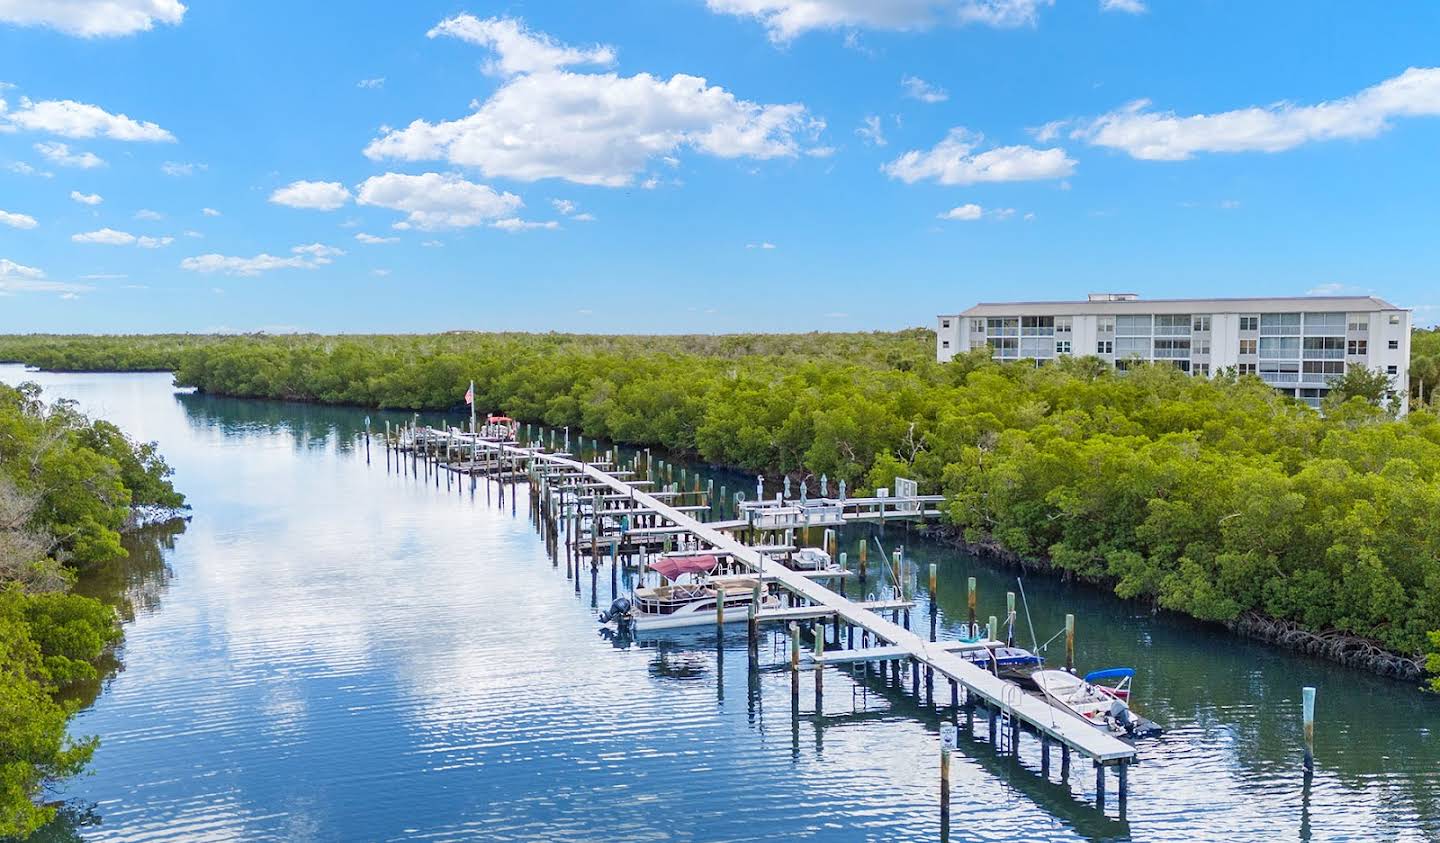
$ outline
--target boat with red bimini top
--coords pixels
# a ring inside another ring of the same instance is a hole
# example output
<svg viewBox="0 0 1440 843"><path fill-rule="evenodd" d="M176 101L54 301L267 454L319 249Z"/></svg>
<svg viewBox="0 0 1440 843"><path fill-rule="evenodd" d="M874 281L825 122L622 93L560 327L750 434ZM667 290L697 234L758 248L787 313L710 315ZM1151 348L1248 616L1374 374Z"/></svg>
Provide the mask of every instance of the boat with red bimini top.
<svg viewBox="0 0 1440 843"><path fill-rule="evenodd" d="M500 415L488 415L484 424L479 428L478 435L484 441L507 443L516 441L518 432L518 422L506 416Z"/></svg>

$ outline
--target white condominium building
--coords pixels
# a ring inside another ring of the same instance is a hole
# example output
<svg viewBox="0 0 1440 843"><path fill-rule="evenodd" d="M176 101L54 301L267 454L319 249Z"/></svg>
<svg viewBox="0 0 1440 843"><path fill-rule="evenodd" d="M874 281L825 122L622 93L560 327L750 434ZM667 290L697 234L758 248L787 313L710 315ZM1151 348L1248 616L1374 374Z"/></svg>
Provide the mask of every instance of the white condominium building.
<svg viewBox="0 0 1440 843"><path fill-rule="evenodd" d="M1355 365L1390 374L1395 391L1407 408L1411 313L1374 296L1144 300L1131 293L1100 293L1081 301L981 303L959 314L938 316L937 359L944 363L957 354L988 346L996 359L1046 361L1062 355L1095 355L1123 369L1132 360L1167 362L1199 377L1233 367L1237 372L1255 374L1279 390L1317 407L1328 391L1329 381Z"/></svg>

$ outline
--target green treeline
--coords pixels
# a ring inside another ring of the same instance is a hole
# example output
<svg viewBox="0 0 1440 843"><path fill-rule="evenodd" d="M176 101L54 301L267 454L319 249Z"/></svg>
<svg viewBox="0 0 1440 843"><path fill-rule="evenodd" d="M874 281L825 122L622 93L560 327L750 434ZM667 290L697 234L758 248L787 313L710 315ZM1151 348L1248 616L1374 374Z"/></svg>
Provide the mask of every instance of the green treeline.
<svg viewBox="0 0 1440 843"><path fill-rule="evenodd" d="M68 402L44 403L35 384L0 386L0 837L26 836L52 817L55 809L38 804L45 785L78 773L93 753L96 740L68 738L65 726L76 705L60 693L69 687L96 678L95 662L121 635L114 608L94 599L68 593L78 570L125 555L119 535L142 515L177 511L185 505L168 480L170 470L151 444L132 443L113 424L87 419Z"/></svg>
<svg viewBox="0 0 1440 843"><path fill-rule="evenodd" d="M994 363L980 353L941 365L933 360L933 333L917 330L903 333L724 337L613 337L470 334L356 337L282 336L210 337L182 349L174 359L177 383L220 394L416 409L454 409L473 377L479 407L623 442L661 445L719 465L847 481L853 490L905 476L950 496L949 517L972 541L989 542L1072 576L1107 584L1117 593L1216 622L1256 616L1360 636L1413 659L1426 651L1429 633L1440 628L1440 417L1421 409L1398 421L1371 401L1334 395L1323 417L1250 377L1191 378L1170 367L1148 365L1121 375L1095 358L1064 359L1051 366ZM143 358L149 338L0 338L0 356L45 365L50 358L114 368L132 345ZM1416 332L1417 360L1440 341L1437 332ZM1355 376L1357 396L1373 385Z"/></svg>

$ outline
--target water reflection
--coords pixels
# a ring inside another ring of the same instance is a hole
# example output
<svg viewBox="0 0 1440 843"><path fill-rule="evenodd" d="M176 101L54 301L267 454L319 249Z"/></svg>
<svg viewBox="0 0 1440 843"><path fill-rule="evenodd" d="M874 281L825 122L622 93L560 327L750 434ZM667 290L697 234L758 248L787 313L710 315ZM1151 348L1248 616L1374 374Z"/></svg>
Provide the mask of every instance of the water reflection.
<svg viewBox="0 0 1440 843"><path fill-rule="evenodd" d="M808 672L792 707L785 648L763 641L751 670L743 631L718 644L713 632L665 640L598 635L592 604L609 605L609 575L568 582L514 506L483 484L473 493L386 469L379 451L368 468L356 445L366 411L175 395L166 376L32 376L162 445L195 509L185 538L133 563L146 572L96 578L129 603L125 667L76 723L77 732L102 736L92 775L75 781L66 795L98 804L100 825L70 822L68 834L94 840L263 839L827 840L902 841L938 837L937 726L949 713L919 704L903 689L837 671L825 677L824 716L815 716ZM952 761L953 838L995 841L1440 838L1440 702L1395 683L1241 640L1221 630L1115 600L1094 589L1036 576L1024 582L1036 640L1044 643L1072 612L1079 618L1077 662L1081 670L1123 664L1139 670L1136 705L1170 732L1141 746L1126 823L1093 808L1094 770L1075 763L1068 779L1041 779L1038 742L1023 737L1017 757L994 752L982 711ZM932 561L939 566L938 634L953 637L966 618L965 577L979 580L979 616L1002 615L1015 574L891 524L881 539L914 563L909 585ZM1299 688L1319 686L1318 770L1307 788L1300 770ZM753 495L755 477L701 468L701 480ZM840 538L851 559L869 531L847 530ZM928 631L930 609L922 591L912 624ZM370 413L374 429L411 415ZM1032 641L1022 610L1020 644Z"/></svg>

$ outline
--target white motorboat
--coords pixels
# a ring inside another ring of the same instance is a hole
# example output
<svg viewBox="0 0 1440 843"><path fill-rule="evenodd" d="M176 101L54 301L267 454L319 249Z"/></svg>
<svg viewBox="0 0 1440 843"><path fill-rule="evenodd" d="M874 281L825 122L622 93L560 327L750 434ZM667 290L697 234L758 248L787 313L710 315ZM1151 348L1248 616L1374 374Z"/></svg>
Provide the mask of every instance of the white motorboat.
<svg viewBox="0 0 1440 843"><path fill-rule="evenodd" d="M504 443L510 443L516 441L519 426L517 421L506 416L500 415L488 415L484 424L479 427L478 434L481 439L486 441Z"/></svg>
<svg viewBox="0 0 1440 843"><path fill-rule="evenodd" d="M1090 673L1083 678L1064 670L1039 670L1032 673L1030 678L1043 695L1056 706L1070 713L1100 730L1132 737L1147 737L1157 735L1162 731L1158 725L1134 713L1129 706L1130 689L1129 684L1134 672L1131 668L1114 668ZM1099 684L1101 680L1118 679L1116 687Z"/></svg>
<svg viewBox="0 0 1440 843"><path fill-rule="evenodd" d="M813 570L818 571L829 570L834 567L830 554L821 548L813 547L806 547L797 551L790 557L788 567L797 570Z"/></svg>

